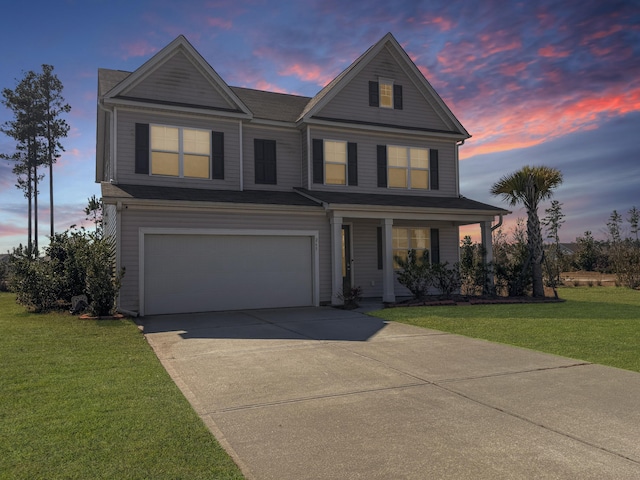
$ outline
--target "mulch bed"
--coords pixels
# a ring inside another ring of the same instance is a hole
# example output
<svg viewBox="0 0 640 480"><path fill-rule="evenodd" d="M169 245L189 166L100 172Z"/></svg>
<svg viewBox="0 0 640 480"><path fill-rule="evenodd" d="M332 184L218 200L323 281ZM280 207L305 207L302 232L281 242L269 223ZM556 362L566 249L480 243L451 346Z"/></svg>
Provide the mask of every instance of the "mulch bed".
<svg viewBox="0 0 640 480"><path fill-rule="evenodd" d="M504 304L546 303L553 303L564 302L564 300L551 297L536 298L527 296L517 297L502 297L480 296L469 296L455 295L450 298L443 298L439 296L428 297L420 301L412 299L396 303L385 304L386 308L425 306L460 306L481 305Z"/></svg>

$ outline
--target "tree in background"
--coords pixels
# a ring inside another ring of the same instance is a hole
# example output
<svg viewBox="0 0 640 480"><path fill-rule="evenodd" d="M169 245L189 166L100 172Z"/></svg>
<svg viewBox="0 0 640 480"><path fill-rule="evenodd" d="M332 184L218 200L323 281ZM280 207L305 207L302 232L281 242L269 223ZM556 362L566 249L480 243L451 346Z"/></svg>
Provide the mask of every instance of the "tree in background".
<svg viewBox="0 0 640 480"><path fill-rule="evenodd" d="M42 97L44 113L43 123L45 140L46 154L46 162L49 172L50 202L50 235L54 236L54 204L53 181L53 164L56 162L64 148L60 142L60 139L66 137L69 130L69 126L64 119L60 118L60 114L70 112L71 108L65 101L62 95L63 85L62 83L53 72L54 67L50 65L42 64L42 72L39 76L39 84Z"/></svg>
<svg viewBox="0 0 640 480"><path fill-rule="evenodd" d="M44 178L44 174L38 172L38 166L49 165L51 237L54 233L53 200L53 165L63 150L60 139L67 136L69 127L63 119L59 118L60 114L70 112L70 106L65 103L61 94L62 84L53 73L53 67L49 65L42 65L42 73L27 72L13 90L6 88L2 90L2 103L13 112L13 120L4 123L0 130L16 141L15 153L9 154L1 153L0 157L14 161L13 171L17 176L17 188L23 190L28 201L28 234L27 251L38 254L38 183Z"/></svg>
<svg viewBox="0 0 640 480"><path fill-rule="evenodd" d="M527 237L529 252L528 258L523 267L522 275L526 275L527 270L531 270L534 297L544 297L544 288L542 271L543 253L543 242L540 222L537 210L540 202L549 198L553 195L553 190L562 183L562 174L558 169L542 166L525 166L520 170L503 177L491 187L491 193L496 196L500 195L512 206L522 203L527 211Z"/></svg>
<svg viewBox="0 0 640 480"><path fill-rule="evenodd" d="M558 295L556 289L561 282L560 275L563 269L564 260L562 251L560 247L559 230L564 222L565 215L562 212L562 205L559 201L553 200L550 207L545 210L546 215L542 220L542 224L545 225L548 239L552 240L552 244L546 249L546 253L544 261L545 270L547 271L548 285L553 289L556 299Z"/></svg>
<svg viewBox="0 0 640 480"><path fill-rule="evenodd" d="M635 206L629 211L629 219L631 234L632 236L625 236L622 216L615 209L612 213L607 224L609 240L609 262L613 271L616 275L618 283L626 286L630 288L636 288L640 287L640 242L637 237L638 224L638 211Z"/></svg>
<svg viewBox="0 0 640 480"><path fill-rule="evenodd" d="M38 181L43 177L37 173L37 167L42 161L42 147L39 126L42 119L42 111L37 102L38 94L38 86L37 75L31 71L26 73L24 77L17 85L15 90L3 89L2 94L2 103L13 112L13 120L5 122L0 130L16 141L15 153L11 154L1 153L0 157L14 161L13 173L17 175L16 187L23 190L28 202L28 240L26 249L29 255L33 252L37 252L37 191ZM35 244L32 238L35 226ZM31 224L33 218L35 225Z"/></svg>

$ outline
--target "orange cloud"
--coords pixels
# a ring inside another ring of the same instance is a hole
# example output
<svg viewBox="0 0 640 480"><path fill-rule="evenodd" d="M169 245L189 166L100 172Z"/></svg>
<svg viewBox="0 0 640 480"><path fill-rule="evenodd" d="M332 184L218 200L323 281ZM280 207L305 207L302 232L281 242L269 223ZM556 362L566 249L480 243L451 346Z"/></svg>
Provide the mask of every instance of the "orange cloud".
<svg viewBox="0 0 640 480"><path fill-rule="evenodd" d="M567 51L561 51L557 49L553 46L548 46L539 49L538 54L543 57L552 58L564 58L571 54Z"/></svg>
<svg viewBox="0 0 640 480"><path fill-rule="evenodd" d="M640 111L640 86L630 89L613 89L598 96L567 99L563 102L557 99L541 100L537 103L509 106L494 113L474 111L468 120L462 120L474 137L461 150L461 160L477 155L505 151L534 146L557 137L581 130L597 127L596 122L603 117L626 114L635 111ZM469 111L460 104L457 109L461 112Z"/></svg>

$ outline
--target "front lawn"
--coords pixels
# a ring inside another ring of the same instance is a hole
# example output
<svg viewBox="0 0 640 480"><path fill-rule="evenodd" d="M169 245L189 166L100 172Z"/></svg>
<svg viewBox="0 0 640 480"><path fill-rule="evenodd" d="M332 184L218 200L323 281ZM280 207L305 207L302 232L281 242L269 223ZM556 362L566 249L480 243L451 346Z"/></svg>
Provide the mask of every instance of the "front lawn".
<svg viewBox="0 0 640 480"><path fill-rule="evenodd" d="M380 318L502 343L515 345L540 351L640 372L640 291L623 288L607 287L560 288L558 295L567 302L558 303L423 307L396 308L381 310L372 314Z"/></svg>
<svg viewBox="0 0 640 480"><path fill-rule="evenodd" d="M16 304L14 295L0 292L0 479L243 479L241 472L214 438L168 375L134 323L129 320L81 320L64 313L30 314Z"/></svg>

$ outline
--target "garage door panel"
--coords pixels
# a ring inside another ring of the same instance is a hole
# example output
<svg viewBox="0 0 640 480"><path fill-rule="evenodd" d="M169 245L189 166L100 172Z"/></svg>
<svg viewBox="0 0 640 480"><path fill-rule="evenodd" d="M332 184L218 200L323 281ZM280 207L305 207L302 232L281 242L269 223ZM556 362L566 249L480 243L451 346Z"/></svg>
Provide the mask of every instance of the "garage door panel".
<svg viewBox="0 0 640 480"><path fill-rule="evenodd" d="M145 235L144 298L146 314L169 313L313 305L312 236L248 235L159 235Z"/></svg>

